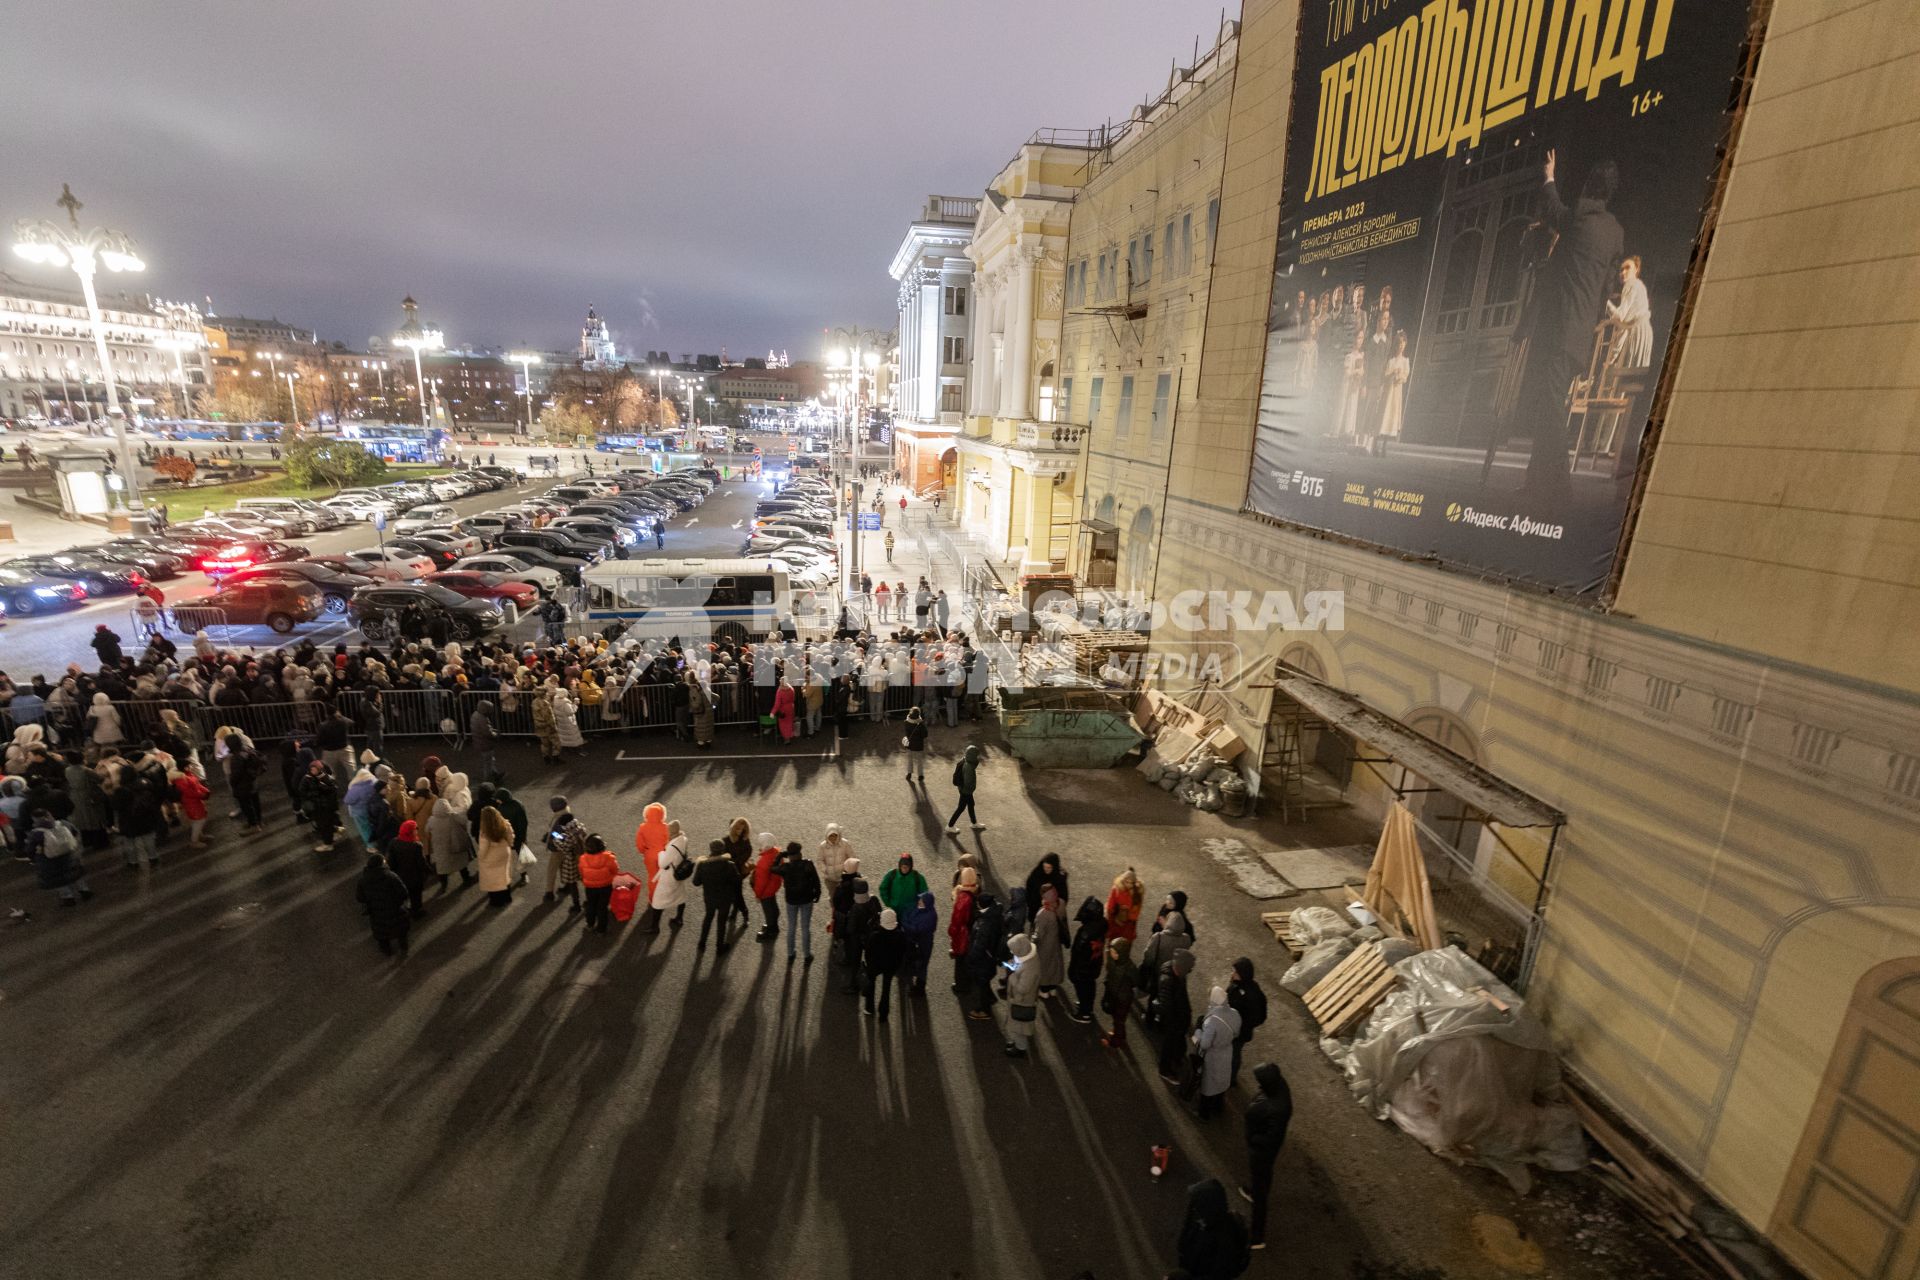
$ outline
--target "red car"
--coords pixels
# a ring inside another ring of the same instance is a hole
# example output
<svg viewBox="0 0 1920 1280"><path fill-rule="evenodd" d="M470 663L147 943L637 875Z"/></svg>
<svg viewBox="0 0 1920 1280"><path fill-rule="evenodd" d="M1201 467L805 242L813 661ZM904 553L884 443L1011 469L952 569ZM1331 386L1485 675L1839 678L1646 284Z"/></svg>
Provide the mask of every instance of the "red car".
<svg viewBox="0 0 1920 1280"><path fill-rule="evenodd" d="M426 575L424 580L447 588L466 597L511 602L522 613L531 609L541 600L539 590L530 584L491 573L442 571Z"/></svg>

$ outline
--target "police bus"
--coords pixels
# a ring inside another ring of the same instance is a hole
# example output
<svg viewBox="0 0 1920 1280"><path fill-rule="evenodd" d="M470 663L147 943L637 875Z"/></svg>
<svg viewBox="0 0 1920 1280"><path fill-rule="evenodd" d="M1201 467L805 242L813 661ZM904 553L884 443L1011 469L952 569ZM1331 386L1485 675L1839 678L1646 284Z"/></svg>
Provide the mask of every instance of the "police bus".
<svg viewBox="0 0 1920 1280"><path fill-rule="evenodd" d="M628 624L628 634L640 638L678 638L686 644L713 638L739 643L766 636L792 617L794 603L786 570L775 561L747 559L648 559L605 561L585 569L582 582L587 618L601 628L616 621Z"/></svg>

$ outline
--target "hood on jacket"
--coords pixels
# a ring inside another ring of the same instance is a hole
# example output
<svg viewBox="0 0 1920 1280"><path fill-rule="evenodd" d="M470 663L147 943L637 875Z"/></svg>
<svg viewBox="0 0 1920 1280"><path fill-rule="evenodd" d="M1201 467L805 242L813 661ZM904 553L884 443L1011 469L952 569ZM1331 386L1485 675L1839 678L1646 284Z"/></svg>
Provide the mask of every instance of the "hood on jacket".
<svg viewBox="0 0 1920 1280"><path fill-rule="evenodd" d="M1184 949L1175 950L1170 962L1173 972L1176 976L1184 978L1194 968L1195 958L1191 951Z"/></svg>
<svg viewBox="0 0 1920 1280"><path fill-rule="evenodd" d="M964 867L960 869L958 887L977 891L980 883L977 871L971 867Z"/></svg>
<svg viewBox="0 0 1920 1280"><path fill-rule="evenodd" d="M1097 925L1101 933L1105 932L1106 924L1103 906L1098 899L1088 895L1084 900L1075 917L1077 923L1090 928Z"/></svg>
<svg viewBox="0 0 1920 1280"><path fill-rule="evenodd" d="M759 844L762 849L774 848L776 845L772 832L761 831L758 836Z"/></svg>
<svg viewBox="0 0 1920 1280"><path fill-rule="evenodd" d="M938 913L933 892L923 890L916 897L914 914L918 915L922 913Z"/></svg>
<svg viewBox="0 0 1920 1280"><path fill-rule="evenodd" d="M1288 1089L1280 1067L1276 1063L1266 1062L1254 1067L1253 1075L1262 1093L1272 1096L1277 1096Z"/></svg>
<svg viewBox="0 0 1920 1280"><path fill-rule="evenodd" d="M1008 945L1010 951L1017 960L1023 960L1033 953L1033 943L1030 936L1024 933L1017 935L1011 939Z"/></svg>
<svg viewBox="0 0 1920 1280"><path fill-rule="evenodd" d="M909 853L902 853L899 857L897 867L904 872L910 872L914 870L914 861L913 856Z"/></svg>
<svg viewBox="0 0 1920 1280"><path fill-rule="evenodd" d="M1174 890L1169 893L1168 898L1172 904L1172 909L1180 913L1184 916L1188 901L1186 893L1180 890Z"/></svg>
<svg viewBox="0 0 1920 1280"><path fill-rule="evenodd" d="M1227 999L1225 990L1216 984L1209 992L1209 1008L1225 1006Z"/></svg>
<svg viewBox="0 0 1920 1280"><path fill-rule="evenodd" d="M894 930L898 928L898 917L896 912L891 909L883 909L879 919L880 927L885 930Z"/></svg>
<svg viewBox="0 0 1920 1280"><path fill-rule="evenodd" d="M1186 1221L1189 1225L1218 1223L1224 1220L1228 1210L1227 1196L1223 1185L1216 1179L1210 1178L1189 1186Z"/></svg>
<svg viewBox="0 0 1920 1280"><path fill-rule="evenodd" d="M977 763L981 757L981 752L978 745L970 745L966 748L965 755L966 760Z"/></svg>
<svg viewBox="0 0 1920 1280"><path fill-rule="evenodd" d="M418 823L413 820L407 820L401 823L396 838L403 841L418 842Z"/></svg>
<svg viewBox="0 0 1920 1280"><path fill-rule="evenodd" d="M1119 938L1111 941L1107 946L1108 953L1116 960L1122 962L1130 962L1131 940L1126 938Z"/></svg>
<svg viewBox="0 0 1920 1280"><path fill-rule="evenodd" d="M843 861L841 868L843 875L853 876L858 874L860 867L859 858L850 857Z"/></svg>
<svg viewBox="0 0 1920 1280"><path fill-rule="evenodd" d="M103 709L111 706L111 700L107 694L103 692L96 692L93 696L91 704L93 707Z"/></svg>
<svg viewBox="0 0 1920 1280"><path fill-rule="evenodd" d="M854 903L863 904L870 900L870 892L868 883L863 879L855 879L853 885Z"/></svg>
<svg viewBox="0 0 1920 1280"><path fill-rule="evenodd" d="M35 724L26 724L16 728L13 737L14 744L23 748L29 748L43 744L44 731L41 725Z"/></svg>

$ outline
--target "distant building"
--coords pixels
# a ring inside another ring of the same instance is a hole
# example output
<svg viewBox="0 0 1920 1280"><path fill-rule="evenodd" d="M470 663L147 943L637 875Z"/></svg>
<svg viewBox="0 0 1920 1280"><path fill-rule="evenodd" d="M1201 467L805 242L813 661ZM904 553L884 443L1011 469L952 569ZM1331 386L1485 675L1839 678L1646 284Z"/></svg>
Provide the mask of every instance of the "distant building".
<svg viewBox="0 0 1920 1280"><path fill-rule="evenodd" d="M39 285L0 272L0 417L105 418L106 393L88 312L78 291ZM112 374L129 409L148 409L128 402L153 399L170 384L178 389L183 372L189 393L207 384L210 375L200 311L190 305L161 303L139 295L109 294L100 296ZM177 362L169 343L190 343Z"/></svg>
<svg viewBox="0 0 1920 1280"><path fill-rule="evenodd" d="M897 385L888 389L894 408L894 461L910 486L951 485L957 438L965 411L973 263L965 254L979 213L980 197L932 196L909 228L892 261L889 272L898 283L898 342L885 367L890 378L897 366Z"/></svg>
<svg viewBox="0 0 1920 1280"><path fill-rule="evenodd" d="M605 320L599 315L590 303L581 332L579 359L582 367L592 369L611 368L619 364L614 343Z"/></svg>
<svg viewBox="0 0 1920 1280"><path fill-rule="evenodd" d="M787 369L766 369L742 367L719 372L711 381L714 395L722 399L736 401L745 406L792 404L800 398L798 382Z"/></svg>

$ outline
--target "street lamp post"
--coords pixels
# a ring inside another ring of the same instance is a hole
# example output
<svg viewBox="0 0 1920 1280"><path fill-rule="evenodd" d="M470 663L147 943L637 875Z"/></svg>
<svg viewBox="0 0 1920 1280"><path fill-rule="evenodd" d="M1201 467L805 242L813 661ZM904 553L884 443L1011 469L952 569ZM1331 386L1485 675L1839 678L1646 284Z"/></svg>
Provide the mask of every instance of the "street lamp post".
<svg viewBox="0 0 1920 1280"><path fill-rule="evenodd" d="M157 348L171 352L174 357L180 389L180 416L184 418L192 415L188 392L188 382L184 367L184 352L188 350L198 350L201 343L183 333L169 335L156 340L155 344Z"/></svg>
<svg viewBox="0 0 1920 1280"><path fill-rule="evenodd" d="M523 376L526 388L526 422L528 434L530 437L533 425L532 398L531 365L542 362L542 358L538 353L526 352L509 352L506 358L510 361L520 363L523 369Z"/></svg>
<svg viewBox="0 0 1920 1280"><path fill-rule="evenodd" d="M289 391L292 426L298 428L300 417L298 410L297 397L295 390L295 379L298 375L290 369L284 375Z"/></svg>
<svg viewBox="0 0 1920 1280"><path fill-rule="evenodd" d="M427 393L424 378L421 352L427 349L438 350L443 348L444 343L439 332L430 330L416 335L403 335L395 339L396 344L411 349L416 370L416 388L420 399L421 423L423 429L430 427Z"/></svg>
<svg viewBox="0 0 1920 1280"><path fill-rule="evenodd" d="M46 219L21 219L15 227L13 252L28 261L58 267L69 266L79 278L106 390L107 408L114 429L120 470L125 479L125 502L132 513L136 532L146 532L146 514L139 495L139 479L112 375L104 321L93 282L98 265L112 272L139 272L146 268L129 236L99 226L83 233L77 216L82 204L63 183L63 197L56 203L68 213L68 227Z"/></svg>

